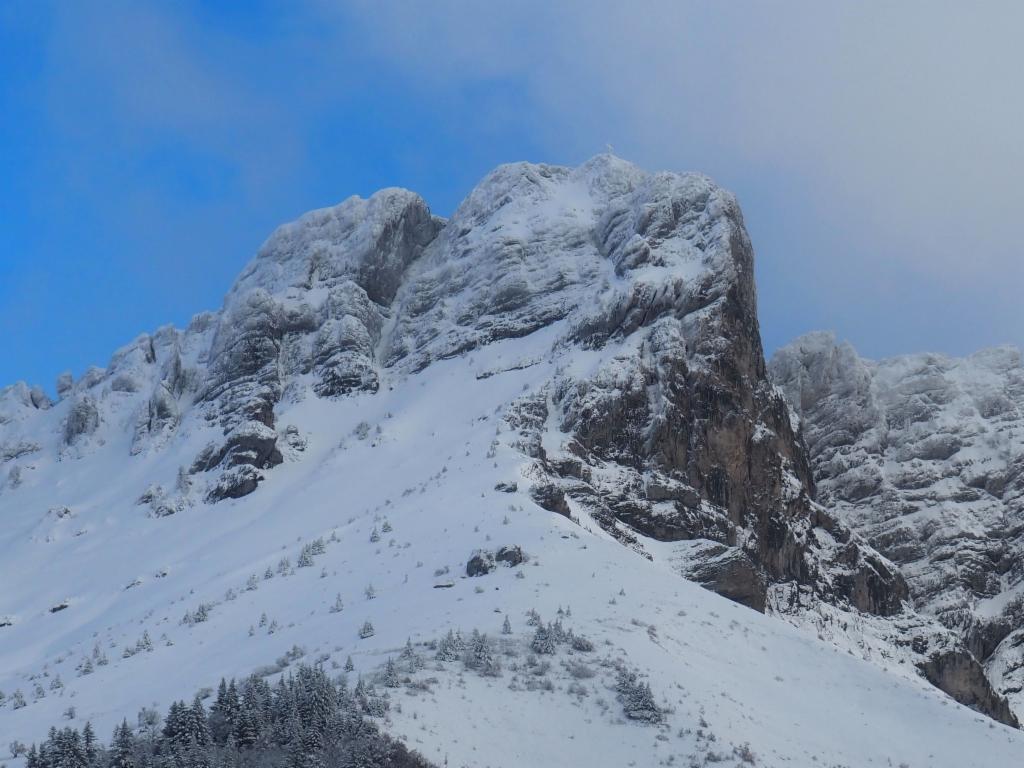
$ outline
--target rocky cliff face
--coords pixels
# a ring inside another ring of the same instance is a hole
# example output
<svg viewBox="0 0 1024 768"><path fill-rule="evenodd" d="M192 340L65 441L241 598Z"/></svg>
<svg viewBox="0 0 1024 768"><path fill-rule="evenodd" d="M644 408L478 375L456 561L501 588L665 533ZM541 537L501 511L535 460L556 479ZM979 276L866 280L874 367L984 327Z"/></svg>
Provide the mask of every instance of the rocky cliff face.
<svg viewBox="0 0 1024 768"><path fill-rule="evenodd" d="M476 374L480 380L542 364L554 371L504 407L495 445L507 440L530 461L518 481L541 507L605 532L649 558L669 561L680 573L757 610L787 611L817 605L922 623L907 608L908 585L894 564L828 509L840 500L827 472L819 504L810 461L784 400L768 379L758 328L752 249L736 199L699 174L646 173L612 156L599 156L578 168L523 164L504 166L488 175L447 221L432 215L421 197L403 190L387 190L306 215L274 233L231 289L220 312L198 315L186 330L162 329L117 352L107 369L91 371L77 382L62 377L57 404L23 385L0 392L0 477L7 488L33 481L33 472L48 457L71 459L114 447L147 462L189 451L172 482L150 482L137 498L155 516L253 494L279 464L301 460L306 438L278 417L285 405L373 393L408 381L439 362L509 340L522 340L513 356ZM1012 721L975 686L960 698L1007 721ZM932 461L952 447L923 438L915 458ZM979 490L989 481L1013 492L1014 477L987 475L969 487ZM908 561L882 537L879 547L903 563ZM959 694L964 673L945 688ZM986 405L987 413L1006 405L997 397ZM818 458L817 433L809 434Z"/></svg>
<svg viewBox="0 0 1024 768"><path fill-rule="evenodd" d="M917 355L874 362L860 358L852 347L827 334L815 334L798 340L774 356L770 371L799 419L810 453L821 500L884 555L901 566L917 608L956 632L977 659L985 664L996 689L1021 707L1024 676L1019 660L1024 612L1021 607L1024 554L1024 371L1020 349L990 349L961 360L938 355Z"/></svg>

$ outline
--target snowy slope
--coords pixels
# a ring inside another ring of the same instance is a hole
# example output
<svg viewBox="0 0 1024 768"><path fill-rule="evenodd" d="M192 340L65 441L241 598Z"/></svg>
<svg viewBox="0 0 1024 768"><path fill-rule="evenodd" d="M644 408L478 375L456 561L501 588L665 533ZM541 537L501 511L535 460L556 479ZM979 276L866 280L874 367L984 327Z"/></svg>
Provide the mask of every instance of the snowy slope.
<svg viewBox="0 0 1024 768"><path fill-rule="evenodd" d="M714 383L702 361L747 364L739 382L764 374L759 339L740 339L742 355L722 339L720 323L745 317L734 203L701 176L647 175L613 158L599 158L579 170L513 165L490 175L448 223L432 217L417 196L396 189L312 214L275 234L226 299L224 310L137 340L78 382L61 382L58 403L20 384L0 392L0 691L0 742L37 740L74 705L76 724L90 719L102 735L143 706L166 705L224 677L283 667L286 655L339 667L350 654L359 673L370 676L410 638L423 654L450 629L482 630L501 642L501 677L483 677L455 662L429 662L411 685L393 692L387 727L440 765L605 765L745 761L748 745L760 765L1008 766L1024 746L1022 735L956 703L895 661L868 662L682 579L677 562L689 521L725 526L722 541L705 538L758 578L820 586L843 611L856 611L843 589L885 588L889 581L860 581L873 555L851 538L840 548L855 565L832 562L821 525L833 524L808 501L793 446L760 419L786 429L760 385ZM775 468L747 478L765 484L766 518L786 532L776 552L756 519L731 518L721 473L674 474L649 447L664 439L657 425L682 419L660 349L676 355L723 418L734 396L762 416L692 435L697 465L729 440ZM612 686L620 662L649 681L666 716L659 726L628 720ZM562 607L562 623L595 646L531 661L529 610L554 621ZM653 408L635 449L595 434L596 413L632 411ZM527 561L470 579L465 568L474 553L521 546ZM645 481L644 497L613 498L605 486ZM783 550L803 565L772 561ZM134 650L147 634L153 650Z"/></svg>

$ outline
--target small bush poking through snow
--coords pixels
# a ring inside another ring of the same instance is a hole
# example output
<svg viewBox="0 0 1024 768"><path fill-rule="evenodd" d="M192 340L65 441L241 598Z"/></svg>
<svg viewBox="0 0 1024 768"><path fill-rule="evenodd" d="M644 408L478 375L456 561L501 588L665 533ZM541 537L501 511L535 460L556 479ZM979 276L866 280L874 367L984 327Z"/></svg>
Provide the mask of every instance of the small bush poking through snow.
<svg viewBox="0 0 1024 768"><path fill-rule="evenodd" d="M588 639L582 636L573 635L571 642L571 646L575 651L582 652L593 652L595 648L594 644Z"/></svg>

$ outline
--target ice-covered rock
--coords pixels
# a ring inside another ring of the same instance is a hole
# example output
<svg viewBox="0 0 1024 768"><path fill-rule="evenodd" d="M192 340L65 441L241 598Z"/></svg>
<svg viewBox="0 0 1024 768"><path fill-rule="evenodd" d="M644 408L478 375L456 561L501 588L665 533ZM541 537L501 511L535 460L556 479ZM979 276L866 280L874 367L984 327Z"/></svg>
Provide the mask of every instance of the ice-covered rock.
<svg viewBox="0 0 1024 768"><path fill-rule="evenodd" d="M775 354L771 364L772 377L786 396L801 425L810 452L821 501L886 556L898 563L907 579L915 605L958 633L980 662L987 663L997 687L1023 707L1024 670L991 659L998 646L1024 622L1019 596L1024 590L1024 367L1020 350L1008 347L986 350L962 359L926 354L873 361L862 359L849 344L837 341L830 333L806 335Z"/></svg>

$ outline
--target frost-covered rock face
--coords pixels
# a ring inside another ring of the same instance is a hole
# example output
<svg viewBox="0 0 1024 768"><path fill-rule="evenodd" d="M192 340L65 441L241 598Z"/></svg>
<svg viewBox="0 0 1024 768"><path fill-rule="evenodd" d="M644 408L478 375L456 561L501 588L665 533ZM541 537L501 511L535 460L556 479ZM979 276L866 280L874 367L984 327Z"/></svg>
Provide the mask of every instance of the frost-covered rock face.
<svg viewBox="0 0 1024 768"><path fill-rule="evenodd" d="M419 196L403 190L383 190L368 200L353 197L333 208L313 212L275 231L230 291L216 325L209 354L209 368L201 396L208 417L226 430L225 442L213 466L246 464L259 470L271 467L281 462L272 431L275 425L274 409L289 383L309 375L311 389L322 398L358 391L376 391L380 381L375 351L395 294L409 265L416 260L441 226ZM243 484L226 482L232 496L255 488L258 475L249 471ZM252 437L264 427L263 445L254 446ZM213 490L212 499L223 496L224 481Z"/></svg>
<svg viewBox="0 0 1024 768"><path fill-rule="evenodd" d="M959 633L977 658L987 664L997 687L1023 706L1024 668L1005 659L1019 654L1020 640L1012 633L1024 625L1020 596L1024 591L1024 368L1020 350L1009 348L989 349L960 360L938 355L914 355L875 362L862 359L849 344L837 342L830 334L812 334L779 351L771 362L771 373L799 418L811 456L821 501L895 563L907 578L915 605Z"/></svg>
<svg viewBox="0 0 1024 768"><path fill-rule="evenodd" d="M758 328L752 249L736 199L700 174L648 173L612 156L600 156L577 168L524 164L502 166L486 177L447 221L432 215L420 196L393 188L311 213L275 231L232 287L220 311L198 315L185 330L164 328L117 351L106 370L94 369L77 381L61 376L56 404L22 384L0 391L0 494L61 494L53 461L117 468L117 481L91 509L112 503L119 482L140 513L164 524L217 503L222 510L314 466L335 467L340 483L357 483L338 456L351 443L386 447L386 430L362 420L338 434L319 431L355 401L365 410L396 402L416 426L486 422L492 452L514 451L519 474L501 478L499 495L562 516L747 606L791 616L826 605L844 617L872 614L880 638L896 636L922 665L928 648L961 649L948 631L907 609L908 585L891 561L867 544L828 508L840 498L827 483L819 505L808 456L784 400L768 379ZM430 385L432 372L458 363L475 374L455 387L503 386L520 376L523 385L480 413L417 414L419 389ZM977 669L948 664L932 674L957 695ZM976 686L959 698L1009 723L1013 718ZM954 446L923 438L914 455L935 461ZM58 528L34 535L50 541L87 534L62 518ZM299 515L279 485L274 491L281 515ZM464 451L455 444L430 448L449 458ZM76 499L48 498L47 507L76 507ZM868 385L858 378L849 385L854 397ZM996 397L985 406L993 414L1006 404ZM909 630L929 639L912 644ZM279 422L294 415L301 428Z"/></svg>

